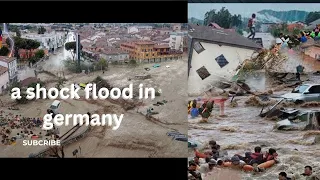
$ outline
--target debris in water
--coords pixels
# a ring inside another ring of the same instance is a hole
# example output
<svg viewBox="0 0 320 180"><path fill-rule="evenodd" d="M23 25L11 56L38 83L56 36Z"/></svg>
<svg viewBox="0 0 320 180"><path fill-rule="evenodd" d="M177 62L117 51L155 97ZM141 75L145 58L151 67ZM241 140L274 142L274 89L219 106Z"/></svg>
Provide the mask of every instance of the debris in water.
<svg viewBox="0 0 320 180"><path fill-rule="evenodd" d="M233 127L223 126L224 127L220 127L219 130L222 131L235 132L237 131L237 129Z"/></svg>
<svg viewBox="0 0 320 180"><path fill-rule="evenodd" d="M259 106L257 107L269 106L274 104L277 102L274 100L264 101L260 100L257 96L251 96L246 102L245 100L245 104L249 106Z"/></svg>
<svg viewBox="0 0 320 180"><path fill-rule="evenodd" d="M319 107L320 106L320 102L316 102L315 101L311 102L307 102L302 104L301 107Z"/></svg>

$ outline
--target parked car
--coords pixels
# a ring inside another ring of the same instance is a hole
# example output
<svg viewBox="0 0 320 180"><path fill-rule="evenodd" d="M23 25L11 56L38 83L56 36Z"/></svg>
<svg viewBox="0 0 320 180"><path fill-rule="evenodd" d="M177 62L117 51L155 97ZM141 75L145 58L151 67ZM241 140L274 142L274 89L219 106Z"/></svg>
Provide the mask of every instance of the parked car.
<svg viewBox="0 0 320 180"><path fill-rule="evenodd" d="M297 87L290 93L285 94L280 97L284 98L287 101L293 102L299 104L306 102L316 101L320 101L320 84L304 84Z"/></svg>
<svg viewBox="0 0 320 180"><path fill-rule="evenodd" d="M55 100L51 105L49 109L53 111L55 113L53 114L58 114L58 111L61 104L61 102L57 100Z"/></svg>

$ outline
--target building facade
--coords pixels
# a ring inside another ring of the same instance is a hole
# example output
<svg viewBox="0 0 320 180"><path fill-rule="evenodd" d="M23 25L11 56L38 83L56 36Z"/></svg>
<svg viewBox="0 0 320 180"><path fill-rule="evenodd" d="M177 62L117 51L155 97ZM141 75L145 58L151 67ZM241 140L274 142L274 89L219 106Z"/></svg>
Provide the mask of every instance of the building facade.
<svg viewBox="0 0 320 180"><path fill-rule="evenodd" d="M51 51L55 51L56 49L64 46L65 39L66 37L65 33L61 32L51 32L53 33L39 34L27 34L22 37L26 39L31 39L39 42L40 44L39 50L40 49L45 49Z"/></svg>
<svg viewBox="0 0 320 180"><path fill-rule="evenodd" d="M18 70L17 69L17 59L14 57L0 56L0 66L4 66L4 67L8 68L9 80L10 83L13 82L17 81Z"/></svg>
<svg viewBox="0 0 320 180"><path fill-rule="evenodd" d="M100 58L102 58L108 61L109 62L120 62L118 63L128 62L129 60L129 53L125 51L117 49L105 49L107 50L102 50L100 54Z"/></svg>
<svg viewBox="0 0 320 180"><path fill-rule="evenodd" d="M0 65L0 94L2 94L8 86L9 84L9 77L8 68Z"/></svg>
<svg viewBox="0 0 320 180"><path fill-rule="evenodd" d="M189 38L190 44L189 48L188 79L188 91L189 95L199 95L214 87L222 81L230 81L237 72L237 68L245 59L249 59L256 50L261 49L261 47L250 40L234 32L224 30L212 29L211 27L203 26L190 26Z"/></svg>
<svg viewBox="0 0 320 180"><path fill-rule="evenodd" d="M153 42L149 41L136 41L138 42L122 43L120 46L121 49L129 53L129 58L133 60L135 60L141 63L142 62L153 62L165 60L169 60L182 58L182 53L178 53L170 50L170 47L167 45L157 45Z"/></svg>
<svg viewBox="0 0 320 180"><path fill-rule="evenodd" d="M170 35L169 45L171 49L179 51L183 51L184 43L184 38L187 34L187 32L171 32Z"/></svg>

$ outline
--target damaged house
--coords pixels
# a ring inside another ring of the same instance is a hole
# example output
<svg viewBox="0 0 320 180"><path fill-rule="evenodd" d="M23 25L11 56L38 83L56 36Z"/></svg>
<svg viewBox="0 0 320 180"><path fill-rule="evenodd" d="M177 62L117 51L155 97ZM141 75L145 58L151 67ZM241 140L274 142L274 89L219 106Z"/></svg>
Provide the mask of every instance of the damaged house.
<svg viewBox="0 0 320 180"><path fill-rule="evenodd" d="M189 95L199 95L215 86L216 83L223 81L230 81L236 73L238 66L243 63L244 60L248 59L258 50L262 49L262 47L251 40L246 38L235 32L219 29L214 29L211 27L194 25L190 24L189 27L189 46L188 69L188 83Z"/></svg>

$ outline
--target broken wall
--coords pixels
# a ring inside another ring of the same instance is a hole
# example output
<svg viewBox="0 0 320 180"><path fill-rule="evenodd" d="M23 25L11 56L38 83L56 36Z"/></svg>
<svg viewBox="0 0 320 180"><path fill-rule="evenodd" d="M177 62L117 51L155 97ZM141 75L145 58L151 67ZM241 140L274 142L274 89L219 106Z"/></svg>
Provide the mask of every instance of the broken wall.
<svg viewBox="0 0 320 180"><path fill-rule="evenodd" d="M213 87L220 81L230 81L236 72L236 68L246 59L250 59L254 51L254 50L228 46L209 43L199 41L202 46L203 50L198 54L194 49L190 50L192 53L191 65L190 72L188 80L188 94L192 96L201 94L205 91ZM201 78L199 74L201 74Z"/></svg>

